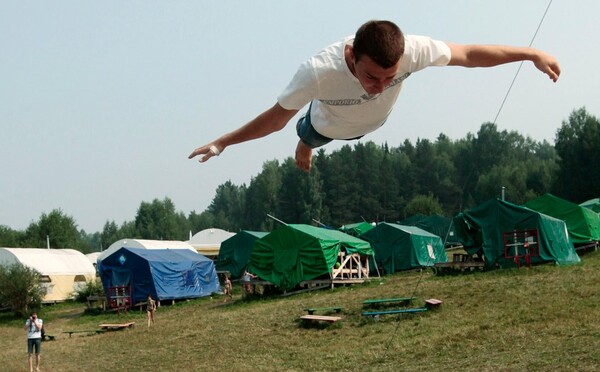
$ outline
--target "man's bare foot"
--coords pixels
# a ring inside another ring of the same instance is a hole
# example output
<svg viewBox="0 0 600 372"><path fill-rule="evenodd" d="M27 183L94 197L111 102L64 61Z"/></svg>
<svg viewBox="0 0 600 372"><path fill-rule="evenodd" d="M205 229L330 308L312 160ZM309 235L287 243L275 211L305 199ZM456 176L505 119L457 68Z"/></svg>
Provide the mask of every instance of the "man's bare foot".
<svg viewBox="0 0 600 372"><path fill-rule="evenodd" d="M295 154L295 158L297 167L306 172L310 172L312 157L312 148L308 147L299 139Z"/></svg>

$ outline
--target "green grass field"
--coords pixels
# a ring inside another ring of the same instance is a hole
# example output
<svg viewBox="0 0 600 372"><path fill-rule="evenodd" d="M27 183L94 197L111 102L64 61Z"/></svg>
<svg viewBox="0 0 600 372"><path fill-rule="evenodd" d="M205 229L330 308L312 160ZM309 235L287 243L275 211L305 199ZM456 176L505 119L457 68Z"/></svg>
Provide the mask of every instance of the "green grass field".
<svg viewBox="0 0 600 372"><path fill-rule="evenodd" d="M385 371L440 370L515 371L558 370L588 371L600 369L600 251L583 255L581 264L570 266L545 265L529 268L435 276L429 271L399 273L364 284L309 292L292 296L241 301L239 288L235 288L233 301L226 302L219 296L162 306L157 310L157 324L148 330L144 312L136 310L119 317L115 314L87 314L83 304L62 304L45 307L40 315L44 319L48 334L57 336L57 340L42 343L42 371L100 371L133 370L176 371ZM14 320L7 314L0 314L0 371L26 371L26 334L22 327L24 319ZM421 306L428 297L445 301L439 310L416 314L388 315L372 320L361 316L363 299L412 296L416 287L414 306ZM343 306L342 320L330 325L304 326L299 320L304 308ZM75 334L70 338L63 330L96 330L99 323L136 321L134 328L95 335Z"/></svg>

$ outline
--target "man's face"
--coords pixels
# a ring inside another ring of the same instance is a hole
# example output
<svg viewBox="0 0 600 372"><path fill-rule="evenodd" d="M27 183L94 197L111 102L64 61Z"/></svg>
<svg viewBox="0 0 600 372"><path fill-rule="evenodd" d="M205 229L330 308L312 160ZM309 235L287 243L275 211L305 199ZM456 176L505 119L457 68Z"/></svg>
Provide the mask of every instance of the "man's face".
<svg viewBox="0 0 600 372"><path fill-rule="evenodd" d="M389 68L383 68L376 63L367 55L363 55L357 60L354 59L354 74L357 78L367 93L371 95L382 93L386 87L390 84L398 72L400 65L400 60L393 66Z"/></svg>

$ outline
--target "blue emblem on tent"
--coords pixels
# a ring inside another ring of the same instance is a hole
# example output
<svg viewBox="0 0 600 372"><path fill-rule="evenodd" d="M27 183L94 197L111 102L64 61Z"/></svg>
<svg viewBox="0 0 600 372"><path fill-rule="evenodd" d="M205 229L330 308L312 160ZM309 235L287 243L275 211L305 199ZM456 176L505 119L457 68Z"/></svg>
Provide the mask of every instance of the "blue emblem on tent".
<svg viewBox="0 0 600 372"><path fill-rule="evenodd" d="M121 254L118 260L120 261L118 262L122 265L124 265L126 261L126 256L125 258L124 254Z"/></svg>

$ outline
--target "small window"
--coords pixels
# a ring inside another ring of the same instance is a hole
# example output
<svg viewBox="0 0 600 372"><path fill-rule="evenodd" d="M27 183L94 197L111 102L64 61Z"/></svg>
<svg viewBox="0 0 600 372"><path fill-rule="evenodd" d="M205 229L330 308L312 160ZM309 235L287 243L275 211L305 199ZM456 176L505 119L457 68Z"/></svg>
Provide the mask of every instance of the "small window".
<svg viewBox="0 0 600 372"><path fill-rule="evenodd" d="M427 247L429 255L430 258L435 260L436 259L434 250L431 244L427 244Z"/></svg>
<svg viewBox="0 0 600 372"><path fill-rule="evenodd" d="M86 279L84 275L76 275L74 279L74 282L86 282Z"/></svg>
<svg viewBox="0 0 600 372"><path fill-rule="evenodd" d="M51 283L52 281L50 277L45 275L44 275L40 277L40 283Z"/></svg>

